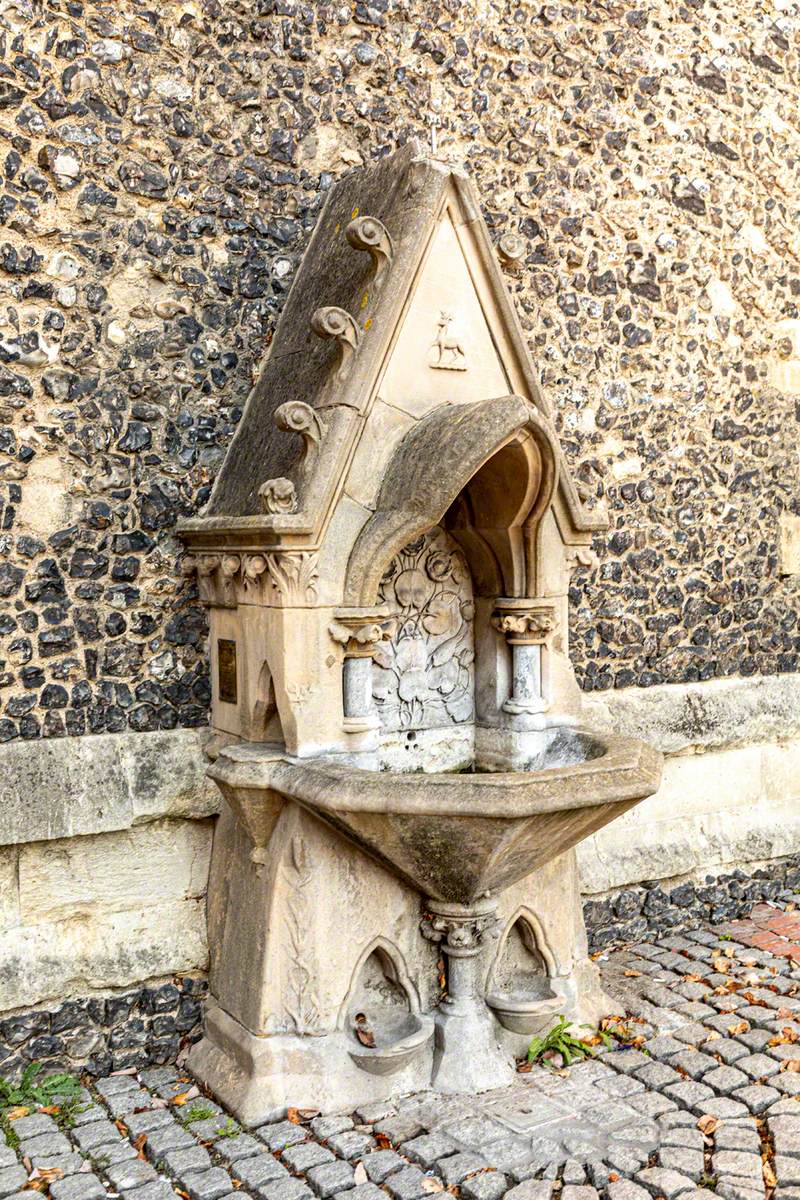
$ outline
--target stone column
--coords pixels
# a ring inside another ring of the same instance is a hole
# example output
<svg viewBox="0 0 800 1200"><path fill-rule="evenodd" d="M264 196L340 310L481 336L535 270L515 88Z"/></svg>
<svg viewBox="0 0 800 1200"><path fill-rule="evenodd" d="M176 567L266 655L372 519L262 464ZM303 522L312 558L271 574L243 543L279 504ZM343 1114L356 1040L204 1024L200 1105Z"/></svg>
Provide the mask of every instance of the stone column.
<svg viewBox="0 0 800 1200"><path fill-rule="evenodd" d="M505 711L514 716L534 715L546 712L552 700L548 694L547 667L547 642L556 625L555 612L552 605L531 598L498 598L491 624L505 635L512 652L512 693L502 706Z"/></svg>
<svg viewBox="0 0 800 1200"><path fill-rule="evenodd" d="M372 671L373 653L379 643L392 637L396 627L396 619L387 612L379 609L355 609L337 610L329 630L333 639L344 647L344 657L342 681L342 693L345 728L348 732L360 732L377 727L378 719L374 706L372 687Z"/></svg>
<svg viewBox="0 0 800 1200"><path fill-rule="evenodd" d="M440 1003L436 1016L435 1052L432 1087L439 1091L453 1093L483 1091L510 1083L515 1075L513 1059L498 1046L493 1018L485 1002L481 986L481 958L484 934L497 932L496 901L484 898L469 906L430 900L426 902L427 912L420 925L424 937L439 944L447 960L447 995Z"/></svg>

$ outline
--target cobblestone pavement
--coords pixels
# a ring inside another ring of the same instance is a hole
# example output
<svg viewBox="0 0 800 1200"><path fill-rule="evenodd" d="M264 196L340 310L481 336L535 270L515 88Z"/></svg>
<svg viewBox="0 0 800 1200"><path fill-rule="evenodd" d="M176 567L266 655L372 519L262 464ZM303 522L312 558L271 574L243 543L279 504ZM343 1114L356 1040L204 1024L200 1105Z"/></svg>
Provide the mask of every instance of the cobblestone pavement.
<svg viewBox="0 0 800 1200"><path fill-rule="evenodd" d="M468 1200L676 1200L711 1200L712 1193L730 1200L800 1200L800 967L797 962L799 917L764 905L746 921L627 948L610 956L605 966L610 990L625 996L634 1015L618 1024L614 1047L561 1073L535 1068L512 1087L471 1098L417 1096L339 1116L298 1114L247 1132L202 1094L180 1068L164 1067L107 1076L83 1092L79 1102L46 1111L6 1110L0 1136L0 1200L30 1200L32 1186L56 1200L97 1200L120 1195L126 1200L245 1200L421 1200L445 1189Z"/></svg>

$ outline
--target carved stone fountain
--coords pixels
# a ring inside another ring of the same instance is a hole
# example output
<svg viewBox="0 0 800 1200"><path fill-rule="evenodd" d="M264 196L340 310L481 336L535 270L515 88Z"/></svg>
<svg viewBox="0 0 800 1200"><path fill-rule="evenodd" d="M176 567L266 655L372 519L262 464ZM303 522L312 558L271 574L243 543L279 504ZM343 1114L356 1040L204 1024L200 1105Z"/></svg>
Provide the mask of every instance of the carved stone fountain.
<svg viewBox="0 0 800 1200"><path fill-rule="evenodd" d="M606 520L583 502L570 477L469 181L461 172L421 158L412 147L344 179L332 190L294 283L270 352L204 514L181 530L210 620L215 740L211 773L227 801L216 829L209 894L212 1003L189 1065L247 1124L263 1120L293 1105L334 1109L432 1086L443 1091L482 1091L513 1079L513 1056L558 1013L595 1020L605 1003L586 946L575 868L574 844L658 788L661 757L640 742L591 734L580 725L580 697L567 654L567 592L571 569L591 564L590 540Z"/></svg>

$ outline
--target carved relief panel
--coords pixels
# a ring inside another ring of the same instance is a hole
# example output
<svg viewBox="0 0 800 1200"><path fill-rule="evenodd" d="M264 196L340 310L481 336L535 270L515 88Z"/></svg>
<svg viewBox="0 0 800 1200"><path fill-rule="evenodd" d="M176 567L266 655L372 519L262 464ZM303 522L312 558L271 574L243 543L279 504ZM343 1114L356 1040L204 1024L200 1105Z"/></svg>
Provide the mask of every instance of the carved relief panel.
<svg viewBox="0 0 800 1200"><path fill-rule="evenodd" d="M391 731L431 728L470 722L474 713L474 608L470 574L461 551L442 529L435 529L408 545L391 563L380 585L379 600L399 615L397 631L392 639L381 644L375 654L374 697L384 730Z"/></svg>

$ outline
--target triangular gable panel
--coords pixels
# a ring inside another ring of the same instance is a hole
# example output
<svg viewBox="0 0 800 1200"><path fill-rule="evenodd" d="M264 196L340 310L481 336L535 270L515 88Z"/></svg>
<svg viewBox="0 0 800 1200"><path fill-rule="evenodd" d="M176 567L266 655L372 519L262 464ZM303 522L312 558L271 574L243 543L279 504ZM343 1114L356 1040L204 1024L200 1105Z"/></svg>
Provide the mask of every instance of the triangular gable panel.
<svg viewBox="0 0 800 1200"><path fill-rule="evenodd" d="M379 397L385 403L419 418L441 403L475 402L514 391L492 333L482 301L485 287L479 262L467 260L471 238L464 225L456 225L457 212L448 204L432 233L429 249L417 277L377 389Z"/></svg>

